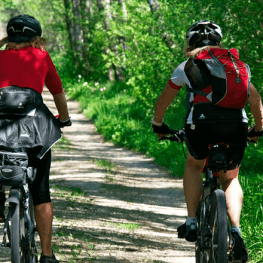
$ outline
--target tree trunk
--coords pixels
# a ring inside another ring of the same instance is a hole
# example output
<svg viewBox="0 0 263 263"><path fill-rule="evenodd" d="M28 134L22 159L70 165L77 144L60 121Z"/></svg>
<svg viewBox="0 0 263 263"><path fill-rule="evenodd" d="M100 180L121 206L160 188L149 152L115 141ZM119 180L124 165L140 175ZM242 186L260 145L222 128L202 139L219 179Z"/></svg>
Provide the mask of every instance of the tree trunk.
<svg viewBox="0 0 263 263"><path fill-rule="evenodd" d="M97 0L97 4L99 11L103 11L104 9L103 0Z"/></svg>
<svg viewBox="0 0 263 263"><path fill-rule="evenodd" d="M80 0L72 0L73 18L74 27L73 25L74 31L74 50L76 53L76 57L80 59L82 59L82 47L83 39L81 27L81 23L80 4Z"/></svg>
<svg viewBox="0 0 263 263"><path fill-rule="evenodd" d="M68 30L69 34L69 38L71 50L73 51L74 63L76 66L79 65L83 56L82 53L82 44L83 40L81 26L80 4L80 0L64 0L65 10L66 12L65 16Z"/></svg>
<svg viewBox="0 0 263 263"><path fill-rule="evenodd" d="M70 0L64 0L65 10L66 11L65 16L67 26L69 35L69 39L71 50L74 50L74 30L71 18L71 15Z"/></svg>
<svg viewBox="0 0 263 263"><path fill-rule="evenodd" d="M162 39L166 45L172 53L176 53L175 52L173 49L174 44L172 39L171 38L164 30L162 26L160 26L160 30L162 35L161 34ZM158 10L159 12L160 8L158 0L147 0L150 6L152 13L155 14ZM157 17L158 20L160 20L162 19L162 15L159 13Z"/></svg>
<svg viewBox="0 0 263 263"><path fill-rule="evenodd" d="M150 7L152 12L154 13L158 10L160 9L159 3L158 0L148 0Z"/></svg>
<svg viewBox="0 0 263 263"><path fill-rule="evenodd" d="M104 13L104 27L106 31L110 31L110 23L113 18L112 17L111 8L110 10L111 5L110 4L115 1L113 0L97 0L97 4L99 11ZM113 80L121 81L125 79L124 73L123 72L123 68L116 64L112 62L108 69L108 77L110 81L115 81ZM116 57L121 55L123 55L118 53L117 46L117 42L119 39L119 43L121 43L124 47L124 38L122 37L118 37L117 41L116 38L112 36L110 40L110 45L105 49L105 53L109 56L113 51ZM127 18L127 14L126 5L125 6L124 0L118 0L119 5L121 2L122 6L122 9L125 14L125 19Z"/></svg>
<svg viewBox="0 0 263 263"><path fill-rule="evenodd" d="M123 64L116 68L115 73L116 71L116 79L120 81L124 81L125 79L125 65L126 59L125 54L126 46L125 41L126 41L125 37L121 36L118 36L119 43L122 47L122 51L120 55L121 55L121 64ZM122 12L122 16L123 23L126 23L127 21L127 15L128 17L127 10L125 0L118 0L119 5L121 6Z"/></svg>
<svg viewBox="0 0 263 263"><path fill-rule="evenodd" d="M83 57L83 74L86 78L89 74L90 68L90 63L89 44L90 40L89 38L89 34L90 28L89 27L92 22L93 11L92 9L91 0L80 0L81 12L82 23L83 43L83 51L82 49Z"/></svg>

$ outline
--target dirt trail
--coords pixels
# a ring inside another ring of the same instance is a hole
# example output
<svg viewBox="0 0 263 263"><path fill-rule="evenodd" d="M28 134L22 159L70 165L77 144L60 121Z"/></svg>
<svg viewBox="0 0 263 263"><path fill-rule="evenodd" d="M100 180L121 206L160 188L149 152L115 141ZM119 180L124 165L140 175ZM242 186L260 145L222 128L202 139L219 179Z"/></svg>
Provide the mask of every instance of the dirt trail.
<svg viewBox="0 0 263 263"><path fill-rule="evenodd" d="M93 124L81 114L78 103L70 100L68 104L73 123L71 127L64 128L64 144L54 149L52 153L53 158L50 181L54 209L53 236L54 249L60 262L99 262L103 263L118 262L127 263L134 262L177 263L194 263L194 245L178 238L176 228L185 221L186 213L186 208L181 179L171 177L165 170L159 167L150 159L141 154L115 146L105 141L97 132ZM45 92L43 94L45 102L52 112L56 113L52 96ZM9 249L0 249L0 262L9 262Z"/></svg>

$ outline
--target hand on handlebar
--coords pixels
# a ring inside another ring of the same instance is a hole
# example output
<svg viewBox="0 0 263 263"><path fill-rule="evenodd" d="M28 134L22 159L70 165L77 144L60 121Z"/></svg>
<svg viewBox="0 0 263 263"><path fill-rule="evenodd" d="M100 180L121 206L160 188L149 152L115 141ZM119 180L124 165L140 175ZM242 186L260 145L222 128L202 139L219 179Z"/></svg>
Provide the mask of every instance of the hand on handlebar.
<svg viewBox="0 0 263 263"><path fill-rule="evenodd" d="M155 125L153 121L152 124L153 131L155 134L156 132L159 139L160 140L166 140L164 139L168 137L167 136L171 134L171 130L170 130L169 126L164 123L162 123L160 127L160 125Z"/></svg>
<svg viewBox="0 0 263 263"><path fill-rule="evenodd" d="M263 136L263 130L256 132L255 130L255 126L253 126L248 129L248 133L247 140L250 142L257 143L258 140L260 136Z"/></svg>
<svg viewBox="0 0 263 263"><path fill-rule="evenodd" d="M160 126L158 126L154 124L152 124L153 132L159 134L165 135L166 134L170 134L170 128L164 123Z"/></svg>
<svg viewBox="0 0 263 263"><path fill-rule="evenodd" d="M162 135L161 137L157 136L159 137L159 141L163 140L167 140L174 141L179 142L177 143L184 142L186 140L185 137L185 133L184 129L180 129L182 130L171 130L170 129L169 134L160 134ZM168 135L172 135L173 136L168 136Z"/></svg>
<svg viewBox="0 0 263 263"><path fill-rule="evenodd" d="M72 124L70 116L67 120L64 121L60 120L59 115L58 115L56 116L55 116L58 123L60 127L60 128L64 128L66 126L71 126Z"/></svg>

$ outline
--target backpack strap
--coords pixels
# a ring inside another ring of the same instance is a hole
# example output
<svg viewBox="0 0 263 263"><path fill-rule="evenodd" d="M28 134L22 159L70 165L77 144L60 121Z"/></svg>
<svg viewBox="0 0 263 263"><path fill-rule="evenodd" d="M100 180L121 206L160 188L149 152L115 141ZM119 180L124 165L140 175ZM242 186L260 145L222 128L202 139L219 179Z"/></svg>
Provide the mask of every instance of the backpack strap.
<svg viewBox="0 0 263 263"><path fill-rule="evenodd" d="M195 94L196 96L196 94L206 97L211 103L212 101L212 92L208 94L204 92L203 92L200 90L192 88L188 86L187 87L186 105L186 108L189 109L193 104L194 100L190 102L190 96L191 96L190 94L191 92Z"/></svg>
<svg viewBox="0 0 263 263"><path fill-rule="evenodd" d="M188 87L189 91L194 93L205 97L210 100L211 100L211 96L210 93L208 94L204 92L203 92L200 90Z"/></svg>
<svg viewBox="0 0 263 263"><path fill-rule="evenodd" d="M248 98L250 94L250 89L251 75L250 67L246 64L245 65L248 75Z"/></svg>

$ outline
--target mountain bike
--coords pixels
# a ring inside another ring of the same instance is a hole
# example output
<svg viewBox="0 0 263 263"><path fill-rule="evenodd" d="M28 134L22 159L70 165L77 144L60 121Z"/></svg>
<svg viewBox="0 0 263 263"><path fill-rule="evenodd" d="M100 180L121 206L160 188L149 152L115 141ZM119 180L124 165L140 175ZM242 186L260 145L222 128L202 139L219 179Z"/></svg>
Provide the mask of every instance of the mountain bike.
<svg viewBox="0 0 263 263"><path fill-rule="evenodd" d="M0 150L0 184L6 187L11 187L9 191L9 196L5 203L9 203L7 216L4 220L4 226L3 233L4 231L3 241L1 245L3 247L11 247L11 263L37 263L38 261L36 245L35 239L36 235L36 227L34 213L34 209L31 194L29 188L29 184L33 182L36 174L36 169L31 167L27 167L28 161L28 157L27 153L20 149L13 149L18 152L4 151Z"/></svg>
<svg viewBox="0 0 263 263"><path fill-rule="evenodd" d="M195 244L195 251L196 263L225 263L229 262L238 263L242 263L242 260L233 260L233 253L232 248L234 244L230 229L229 219L227 214L226 199L224 191L220 188L220 184L218 178L218 171L222 170L226 171L230 164L227 162L227 155L228 149L231 145L224 143L217 143L209 146L210 151L203 171L205 175L203 181L203 185L201 199L198 205L197 214L197 240ZM167 140L179 142L183 142L186 141L184 130L170 130L171 136L167 136L160 139L161 140Z"/></svg>
<svg viewBox="0 0 263 263"><path fill-rule="evenodd" d="M224 144L213 144L208 159L207 164L204 169L205 174L205 178L203 181L203 186L201 200L199 203L197 211L197 240L195 246L196 263L222 263L231 262L231 249L233 245L233 241L227 216L226 198L224 191L220 188L220 184L218 181L218 176L217 172L226 168L227 164L227 149L228 145Z"/></svg>

